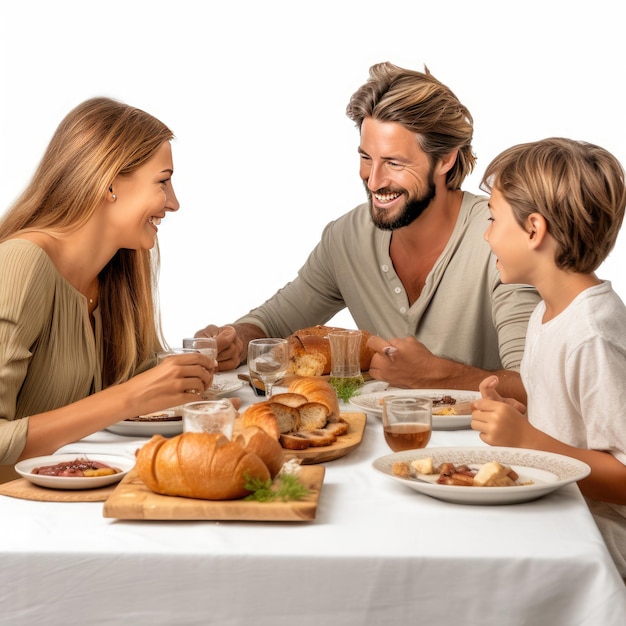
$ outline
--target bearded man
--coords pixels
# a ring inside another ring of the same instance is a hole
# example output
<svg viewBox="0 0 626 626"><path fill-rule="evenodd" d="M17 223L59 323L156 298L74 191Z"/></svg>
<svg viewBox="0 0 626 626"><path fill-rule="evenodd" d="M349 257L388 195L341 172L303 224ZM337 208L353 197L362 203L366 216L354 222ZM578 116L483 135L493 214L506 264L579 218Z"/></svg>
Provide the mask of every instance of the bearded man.
<svg viewBox="0 0 626 626"><path fill-rule="evenodd" d="M470 113L449 88L433 77L426 67L423 73L383 63L372 66L368 81L353 94L346 111L360 131L360 173L369 200L326 226L320 241L294 279L270 299L227 327L208 326L196 334L218 336L219 370L233 369L245 361L248 341L256 337L286 337L298 329L325 323L346 306L358 327L374 334L367 343L375 352L369 371L371 376L399 387L462 389L476 390L487 375L498 374L501 395L525 401L526 395L518 373L524 347L527 322L540 297L527 285L502 285L491 250L482 237L490 219L486 198L461 190L462 183L473 170L476 159L472 149L473 121Z"/></svg>

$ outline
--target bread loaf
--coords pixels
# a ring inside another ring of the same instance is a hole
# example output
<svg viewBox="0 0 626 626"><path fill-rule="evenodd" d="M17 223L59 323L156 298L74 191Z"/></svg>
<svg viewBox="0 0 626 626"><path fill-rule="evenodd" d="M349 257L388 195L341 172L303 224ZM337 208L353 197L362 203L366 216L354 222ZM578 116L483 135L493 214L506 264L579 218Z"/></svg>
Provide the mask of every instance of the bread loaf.
<svg viewBox="0 0 626 626"><path fill-rule="evenodd" d="M288 392L305 396L308 402L312 402L319 403L325 406L328 412L327 418L339 416L340 410L339 403L337 395L334 389L329 383L324 380L320 380L313 377L307 378L295 378L289 385Z"/></svg>
<svg viewBox="0 0 626 626"><path fill-rule="evenodd" d="M248 479L268 480L276 475L283 463L283 450L277 442L260 429L250 431L246 429L232 442L222 435L205 433L184 433L170 439L155 434L136 454L136 472L148 488L159 494L211 500L228 500L242 498L250 492L244 488Z"/></svg>
<svg viewBox="0 0 626 626"><path fill-rule="evenodd" d="M298 430L299 426L299 412L297 408L271 401L265 401L251 405L245 409L241 416L241 422L243 427L255 426L259 427L277 441L280 434Z"/></svg>
<svg viewBox="0 0 626 626"><path fill-rule="evenodd" d="M333 387L326 381L315 377L296 379L291 383L287 392L274 395L270 400L250 405L240 416L239 421L242 428L256 426L262 429L285 448L294 450L303 449L313 446L328 446L335 442L338 436L346 434L350 426L340 415L339 403Z"/></svg>
<svg viewBox="0 0 626 626"><path fill-rule="evenodd" d="M284 462L284 453L282 448L278 441L265 433L260 427L251 426L244 429L238 436L236 440L247 452L257 454L266 465L270 473L270 477L273 478L279 474Z"/></svg>
<svg viewBox="0 0 626 626"><path fill-rule="evenodd" d="M299 376L316 376L329 374L331 366L330 343L328 336L329 332L345 330L347 329L319 325L298 330L287 338L290 345L290 363L288 373ZM368 371L374 352L366 344L368 339L372 336L369 332L362 330L362 335L360 351L360 371Z"/></svg>

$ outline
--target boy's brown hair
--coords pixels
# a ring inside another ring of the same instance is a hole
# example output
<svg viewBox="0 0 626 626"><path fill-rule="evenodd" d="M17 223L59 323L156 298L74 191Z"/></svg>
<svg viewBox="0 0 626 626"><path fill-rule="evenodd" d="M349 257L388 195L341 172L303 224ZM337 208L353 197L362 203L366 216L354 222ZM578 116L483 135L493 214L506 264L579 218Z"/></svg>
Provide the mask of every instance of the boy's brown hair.
<svg viewBox="0 0 626 626"><path fill-rule="evenodd" d="M528 216L533 213L540 213L547 222L548 231L557 243L555 262L557 267L581 273L592 273L600 266L614 246L623 220L626 204L625 172L619 161L608 151L594 144L563 138L549 138L540 141L516 145L499 154L487 167L480 187L489 194L495 186L511 207L518 222L525 230Z"/></svg>

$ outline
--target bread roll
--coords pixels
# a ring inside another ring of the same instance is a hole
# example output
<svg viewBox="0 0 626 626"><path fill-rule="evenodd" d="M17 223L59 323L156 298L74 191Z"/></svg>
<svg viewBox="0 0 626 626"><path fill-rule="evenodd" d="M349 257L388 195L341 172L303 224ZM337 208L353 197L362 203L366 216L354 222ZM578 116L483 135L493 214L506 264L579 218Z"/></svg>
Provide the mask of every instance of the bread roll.
<svg viewBox="0 0 626 626"><path fill-rule="evenodd" d="M311 377L293 380L287 392L274 395L270 400L250 405L237 420L242 428L259 427L273 439L279 441L283 448L295 450L305 449L311 446L327 446L335 442L337 437L346 434L350 426L340 415L339 402L335 391L329 383L318 378Z"/></svg>
<svg viewBox="0 0 626 626"><path fill-rule="evenodd" d="M282 404L269 401L256 403L247 407L240 417L243 428L254 426L262 428L269 435L276 440L279 440L279 434L297 430L299 426L299 412L297 408Z"/></svg>
<svg viewBox="0 0 626 626"><path fill-rule="evenodd" d="M302 432L308 432L325 427L328 421L328 410L326 406L318 402L307 402L298 408L300 417L299 429L298 430Z"/></svg>
<svg viewBox="0 0 626 626"><path fill-rule="evenodd" d="M347 329L319 325L298 330L288 337L291 359L288 373L300 376L316 376L329 374L331 365L330 344L328 337L329 332L345 330ZM360 351L360 367L361 371L369 370L371 360L374 352L365 345L372 334L367 331L361 330L362 336Z"/></svg>
<svg viewBox="0 0 626 626"><path fill-rule="evenodd" d="M156 435L136 453L136 471L148 488L159 494L213 500L228 500L242 498L250 492L245 487L247 479L269 480L275 471L280 452L263 439L250 443L259 437L258 433L244 433L232 442L222 435L216 434L187 432L169 439ZM242 443L261 453L265 458L245 447ZM268 466L269 462L273 466L271 471Z"/></svg>
<svg viewBox="0 0 626 626"><path fill-rule="evenodd" d="M306 397L309 402L316 402L324 405L328 411L328 418L339 416L340 410L338 398L334 389L329 383L323 380L310 377L308 378L302 378L294 379L290 384L288 388L288 392L302 395Z"/></svg>
<svg viewBox="0 0 626 626"><path fill-rule="evenodd" d="M270 436L259 427L253 426L244 429L238 437L237 441L247 452L256 454L261 458L268 468L271 478L274 478L280 471L284 463L284 452L282 447L278 441Z"/></svg>
<svg viewBox="0 0 626 626"><path fill-rule="evenodd" d="M299 407L307 403L308 401L306 397L300 394L290 393L281 393L277 394L272 394L271 401L286 405L292 407Z"/></svg>

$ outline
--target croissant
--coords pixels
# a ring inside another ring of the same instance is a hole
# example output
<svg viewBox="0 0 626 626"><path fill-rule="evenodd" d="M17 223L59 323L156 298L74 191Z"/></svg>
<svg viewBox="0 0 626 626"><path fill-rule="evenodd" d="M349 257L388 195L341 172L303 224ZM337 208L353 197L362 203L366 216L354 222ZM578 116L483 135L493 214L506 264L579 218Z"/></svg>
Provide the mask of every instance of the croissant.
<svg viewBox="0 0 626 626"><path fill-rule="evenodd" d="M268 480L276 474L282 465L283 452L278 443L258 428L251 432L243 432L232 442L222 435L216 434L187 432L170 439L155 434L136 454L136 472L148 488L159 494L213 500L228 500L242 498L250 492L244 487L248 479Z"/></svg>
<svg viewBox="0 0 626 626"><path fill-rule="evenodd" d="M330 373L331 364L330 345L328 333L346 329L320 325L308 327L296 331L287 338L290 346L290 358L289 373L301 376L315 376L326 375ZM369 371L370 363L375 352L366 346L367 341L372 334L365 330L361 330L362 336L360 351L360 371Z"/></svg>

